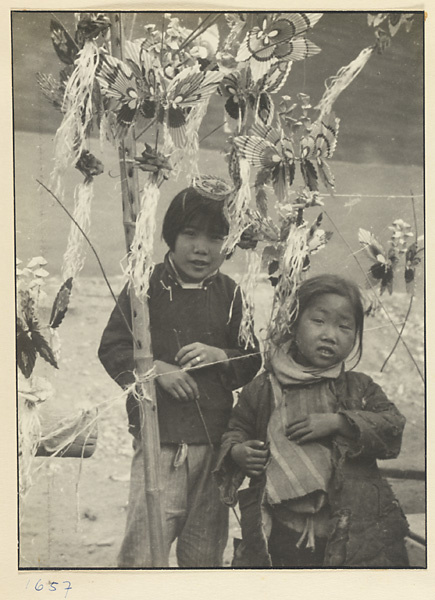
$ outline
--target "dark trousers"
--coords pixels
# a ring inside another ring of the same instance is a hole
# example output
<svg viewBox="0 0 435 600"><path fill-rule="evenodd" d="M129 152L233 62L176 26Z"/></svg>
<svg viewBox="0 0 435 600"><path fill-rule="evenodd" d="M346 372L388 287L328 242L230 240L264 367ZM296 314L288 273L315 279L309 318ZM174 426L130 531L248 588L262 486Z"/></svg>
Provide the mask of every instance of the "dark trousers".
<svg viewBox="0 0 435 600"><path fill-rule="evenodd" d="M268 547L272 562L272 567L281 567L292 568L308 567L315 568L322 567L327 542L326 538L315 538L315 549L308 549L304 547L298 548L296 544L299 540L301 534L290 529L278 522L274 520Z"/></svg>

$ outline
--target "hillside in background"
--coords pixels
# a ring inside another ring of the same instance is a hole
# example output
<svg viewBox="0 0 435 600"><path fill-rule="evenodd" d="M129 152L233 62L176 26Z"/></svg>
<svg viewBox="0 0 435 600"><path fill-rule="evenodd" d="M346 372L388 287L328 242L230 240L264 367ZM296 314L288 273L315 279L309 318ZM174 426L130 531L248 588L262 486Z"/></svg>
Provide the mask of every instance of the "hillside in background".
<svg viewBox="0 0 435 600"><path fill-rule="evenodd" d="M416 14L411 31L400 30L385 53L374 55L359 76L335 103L335 112L341 119L339 142L335 158L349 162L382 163L413 165L423 165L423 12ZM49 33L49 25L53 13L47 12L12 12L14 119L15 129L43 133L54 133L60 123L61 115L55 112L40 92L34 75L39 71L56 76L62 66L53 49ZM291 95L301 92L310 94L314 105L324 92L324 81L354 59L362 49L374 43L374 30L367 25L367 12L330 12L325 13L308 37L323 50L304 62L294 62L287 84L280 93ZM204 135L223 122L223 107L219 99L214 97L200 134ZM142 37L144 24L151 22L161 24L161 15L157 13L136 13L132 37ZM225 136L221 130L205 140L204 147L222 149ZM180 13L180 19L185 26L194 27L202 13ZM55 13L69 30L73 32L73 12ZM222 36L227 34L225 22L223 18L218 21Z"/></svg>

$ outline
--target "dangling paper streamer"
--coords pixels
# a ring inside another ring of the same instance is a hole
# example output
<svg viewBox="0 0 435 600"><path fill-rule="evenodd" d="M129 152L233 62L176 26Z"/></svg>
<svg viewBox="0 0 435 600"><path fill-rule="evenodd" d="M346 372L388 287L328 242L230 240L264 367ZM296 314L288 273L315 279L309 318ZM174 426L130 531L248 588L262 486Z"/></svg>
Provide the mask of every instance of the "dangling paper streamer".
<svg viewBox="0 0 435 600"><path fill-rule="evenodd" d="M149 285L149 280L154 264L152 259L153 251L154 236L156 227L156 210L160 194L159 188L150 176L144 186L140 200L141 209L136 221L136 226L135 233L128 260L127 273L130 283L134 287L137 297L144 300L147 294Z"/></svg>
<svg viewBox="0 0 435 600"><path fill-rule="evenodd" d="M254 296L261 265L261 256L253 249L246 251L246 269L241 281L240 286L242 294L242 318L239 331L239 340L246 350L250 345L253 349L255 347L254 336L254 311L255 305L254 300Z"/></svg>
<svg viewBox="0 0 435 600"><path fill-rule="evenodd" d="M182 168L185 175L189 186L195 178L199 176L198 157L199 159L199 139L198 134L201 123L207 111L209 100L207 100L197 106L193 107L187 119L186 136L186 145L182 155L184 156Z"/></svg>
<svg viewBox="0 0 435 600"><path fill-rule="evenodd" d="M87 40L75 61L75 68L66 86L62 109L65 114L62 122L56 133L54 142L55 152L55 166L52 176L52 182L55 190L55 194L59 194L61 190L61 178L66 168L71 164L75 164L80 157L85 144L86 134L93 115L92 106L92 93L95 76L99 60L98 48L94 42Z"/></svg>
<svg viewBox="0 0 435 600"><path fill-rule="evenodd" d="M239 158L239 166L240 184L233 198L231 198L226 206L226 214L229 224L229 232L223 246L223 251L228 253L234 250L236 245L240 239L244 230L250 225L250 221L247 215L251 197L250 184L250 166L247 159Z"/></svg>
<svg viewBox="0 0 435 600"><path fill-rule="evenodd" d="M307 228L305 224L299 226L294 223L290 228L289 234L287 240L287 246L281 261L282 262L280 270L281 275L275 289L275 293L273 303L272 315L268 338L272 340L275 344L280 342L290 331L292 323L297 313L296 292L303 278L303 269L308 252L307 235Z"/></svg>
<svg viewBox="0 0 435 600"><path fill-rule="evenodd" d="M86 241L82 233L75 223L71 223L67 246L63 259L62 274L64 281L71 277L75 277L82 269L84 265L86 253ZM74 219L80 226L83 231L87 234L90 228L90 215L93 196L93 180L86 183L81 183L76 186L74 194L75 205L73 215Z"/></svg>
<svg viewBox="0 0 435 600"><path fill-rule="evenodd" d="M38 405L47 400L53 396L53 389L49 381L42 377L33 376L29 379L24 379L19 376L18 387L18 436L19 458L19 495L23 498L30 489L32 482L32 465L41 437L41 425L39 416Z"/></svg>
<svg viewBox="0 0 435 600"><path fill-rule="evenodd" d="M375 49L373 46L361 51L357 58L348 65L341 68L334 77L330 78L325 84L327 88L319 103L315 108L320 110L319 120L331 112L332 106L335 101L341 93L357 76L367 63Z"/></svg>

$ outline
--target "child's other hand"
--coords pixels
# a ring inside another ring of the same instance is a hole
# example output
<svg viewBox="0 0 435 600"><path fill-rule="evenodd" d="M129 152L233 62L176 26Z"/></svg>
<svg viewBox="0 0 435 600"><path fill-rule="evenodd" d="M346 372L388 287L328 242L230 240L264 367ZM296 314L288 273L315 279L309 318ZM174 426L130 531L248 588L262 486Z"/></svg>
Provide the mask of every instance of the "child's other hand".
<svg viewBox="0 0 435 600"><path fill-rule="evenodd" d="M175 365L170 364L163 361L156 360L154 363L155 369L158 376L156 380L159 385L176 400L185 401L192 401L199 398L199 392L197 384L189 374Z"/></svg>
<svg viewBox="0 0 435 600"><path fill-rule="evenodd" d="M266 446L265 443L259 440L248 440L248 441L234 445L231 450L231 457L243 471L247 475L251 477L260 475L265 471L269 456L269 450Z"/></svg>
<svg viewBox="0 0 435 600"><path fill-rule="evenodd" d="M322 438L333 435L340 432L342 416L334 413L314 413L305 417L301 417L288 424L286 428L286 435L289 440L298 443L304 443L313 441Z"/></svg>
<svg viewBox="0 0 435 600"><path fill-rule="evenodd" d="M224 365L224 361L228 361L228 357L223 349L207 345L196 341L195 343L189 344L181 348L175 357L175 360L179 366L185 369L189 369L194 367L199 368L215 362L219 362Z"/></svg>

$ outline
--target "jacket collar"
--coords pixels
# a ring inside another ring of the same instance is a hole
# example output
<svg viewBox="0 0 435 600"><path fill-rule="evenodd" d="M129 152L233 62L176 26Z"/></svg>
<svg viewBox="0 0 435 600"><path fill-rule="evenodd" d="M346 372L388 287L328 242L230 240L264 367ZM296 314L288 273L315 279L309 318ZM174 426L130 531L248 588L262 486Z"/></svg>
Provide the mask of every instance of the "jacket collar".
<svg viewBox="0 0 435 600"><path fill-rule="evenodd" d="M184 282L181 278L171 257L169 252L164 256L163 267L163 272L161 278L165 284L175 284L184 289L205 289L214 281L219 273L218 269L200 282L192 284Z"/></svg>

